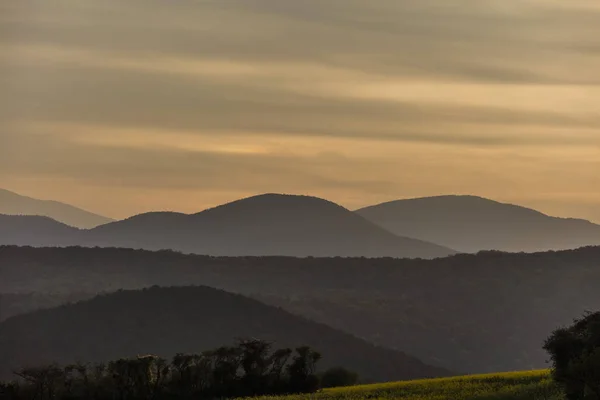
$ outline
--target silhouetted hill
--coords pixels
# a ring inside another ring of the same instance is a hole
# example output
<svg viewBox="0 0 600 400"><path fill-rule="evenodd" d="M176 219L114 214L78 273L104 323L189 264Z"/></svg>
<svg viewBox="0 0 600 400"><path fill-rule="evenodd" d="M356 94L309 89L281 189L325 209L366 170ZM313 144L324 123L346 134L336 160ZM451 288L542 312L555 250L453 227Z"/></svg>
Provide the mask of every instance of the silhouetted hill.
<svg viewBox="0 0 600 400"><path fill-rule="evenodd" d="M77 243L81 232L77 229L43 216L22 216L4 215L0 214L0 243L7 245L51 246L66 246L73 243Z"/></svg>
<svg viewBox="0 0 600 400"><path fill-rule="evenodd" d="M364 208L356 211L360 215L393 233L433 242L465 252L476 252L480 250L498 250L516 252L523 251L528 252L569 249L600 244L600 226L584 220L551 217L534 210L514 205L501 203L475 196L441 196L433 197L394 201Z"/></svg>
<svg viewBox="0 0 600 400"><path fill-rule="evenodd" d="M194 242L198 237L189 223L190 215L173 212L150 212L107 224L88 231L81 236L80 243L87 246L112 247L158 250L166 249L179 250L189 242Z"/></svg>
<svg viewBox="0 0 600 400"><path fill-rule="evenodd" d="M155 213L145 214L95 228L84 235L81 244L88 246L107 246L138 248L154 250L171 249L188 253L227 256L275 255L298 256L322 256L409 257L434 258L456 253L447 248L430 243L394 235L336 204L316 197L267 194L240 200L192 215L173 213Z"/></svg>
<svg viewBox="0 0 600 400"><path fill-rule="evenodd" d="M282 310L245 297L206 287L154 288L138 291L122 291L97 297L90 300L11 318L0 324L0 373L5 375L15 368L26 365L41 365L55 361L61 363L103 361L142 354L154 354L169 358L179 352L197 352L231 344L238 338L255 338L277 342L277 347L292 347L308 345L323 352L322 368L341 365L356 371L365 379L380 381L449 375L447 371L426 365L414 358L398 352L374 346L362 340L328 327L290 314Z"/></svg>
<svg viewBox="0 0 600 400"><path fill-rule="evenodd" d="M414 355L428 363L463 372L485 372L545 368L547 356L540 345L551 331L586 310L600 309L600 246L569 251L513 254L496 252L485 252L475 255L464 254L435 260L340 258L243 257L235 258L186 255L168 251L156 252L122 249L0 247L0 292L27 293L31 292L48 293L98 292L126 288L138 288L156 285L206 285L252 296L386 347L394 348ZM33 304L30 300L21 309Z"/></svg>
<svg viewBox="0 0 600 400"><path fill-rule="evenodd" d="M74 227L83 228L91 228L111 222L111 219L77 208L73 206L55 201L43 200L36 199L24 196L0 188L0 214L13 215L26 215L45 216Z"/></svg>

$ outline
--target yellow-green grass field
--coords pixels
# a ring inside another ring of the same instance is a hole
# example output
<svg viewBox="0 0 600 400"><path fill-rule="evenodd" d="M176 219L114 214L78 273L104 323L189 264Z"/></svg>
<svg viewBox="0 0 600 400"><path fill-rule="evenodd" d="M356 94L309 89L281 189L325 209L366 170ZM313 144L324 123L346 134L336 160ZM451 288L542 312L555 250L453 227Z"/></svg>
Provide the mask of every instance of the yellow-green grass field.
<svg viewBox="0 0 600 400"><path fill-rule="evenodd" d="M534 371L490 374L438 379L410 381L358 386L323 390L317 394L277 397L263 397L264 400L304 400L308 399L323 400L395 399L418 400L564 400L559 390L553 383L547 370Z"/></svg>

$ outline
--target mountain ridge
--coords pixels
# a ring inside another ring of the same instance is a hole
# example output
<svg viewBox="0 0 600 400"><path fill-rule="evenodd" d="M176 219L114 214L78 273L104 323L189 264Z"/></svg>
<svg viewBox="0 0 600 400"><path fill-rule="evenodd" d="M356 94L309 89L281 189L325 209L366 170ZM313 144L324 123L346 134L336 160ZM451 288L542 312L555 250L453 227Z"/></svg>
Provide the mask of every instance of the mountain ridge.
<svg viewBox="0 0 600 400"><path fill-rule="evenodd" d="M356 213L398 235L405 235L437 243L466 252L476 252L482 250L496 250L514 252L524 251L529 252L552 250L560 250L600 244L600 226L584 219L554 217L534 209L508 203L503 203L478 196L466 195L447 195L440 196L395 200L357 209Z"/></svg>
<svg viewBox="0 0 600 400"><path fill-rule="evenodd" d="M43 240L47 240L49 244L76 245L91 247L121 247L152 250L170 249L186 253L220 256L266 256L273 255L307 257L339 256L432 258L443 257L457 253L451 249L424 241L395 235L345 208L327 200L309 196L266 194L242 199L194 214L186 214L171 212L156 212L142 214L87 230L64 232L37 240L34 245L44 245ZM14 242L9 227L5 227L0 233L0 244L10 244L27 245L27 242Z"/></svg>
<svg viewBox="0 0 600 400"><path fill-rule="evenodd" d="M78 240L78 235L84 231L55 220L47 216L29 215L10 215L0 214L0 242L7 245L32 246L37 247L42 246L66 246Z"/></svg>
<svg viewBox="0 0 600 400"><path fill-rule="evenodd" d="M477 252L483 250L496 250L512 252L531 252L568 249L600 244L600 226L584 219L553 217L534 209L497 201L474 195L451 195L395 200L351 211L333 202L313 196L267 193L237 200L190 214L168 211L149 212L101 225L87 230L67 232L63 226L57 227L57 232L38 239L34 233L40 228L34 224L29 233L10 234L10 225L0 227L0 244L123 247L153 250L171 249L188 253L221 256L313 256L318 257L343 256L433 258L442 257L461 252ZM23 239L32 236L31 243Z"/></svg>
<svg viewBox="0 0 600 400"><path fill-rule="evenodd" d="M68 204L52 200L43 200L21 195L5 189L0 188L0 214L11 215L25 215L46 216L70 226L81 228L91 228L114 221L111 219Z"/></svg>

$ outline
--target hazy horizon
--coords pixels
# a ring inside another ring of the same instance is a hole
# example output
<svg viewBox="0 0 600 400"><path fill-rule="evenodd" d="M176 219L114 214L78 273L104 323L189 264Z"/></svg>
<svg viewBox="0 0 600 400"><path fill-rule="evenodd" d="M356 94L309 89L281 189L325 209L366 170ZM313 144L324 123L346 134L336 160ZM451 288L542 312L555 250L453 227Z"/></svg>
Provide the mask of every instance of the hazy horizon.
<svg viewBox="0 0 600 400"><path fill-rule="evenodd" d="M513 2L462 0L449 4L431 1L274 1L115 1L33 0L16 2L0 1L0 174L0 187L31 197L60 201L117 219L152 210L195 212L226 202L266 192L305 194L326 198L351 209L397 199L452 194L470 194L530 207L554 216L585 218L600 224L600 24L600 4L592 0L517 0Z"/></svg>

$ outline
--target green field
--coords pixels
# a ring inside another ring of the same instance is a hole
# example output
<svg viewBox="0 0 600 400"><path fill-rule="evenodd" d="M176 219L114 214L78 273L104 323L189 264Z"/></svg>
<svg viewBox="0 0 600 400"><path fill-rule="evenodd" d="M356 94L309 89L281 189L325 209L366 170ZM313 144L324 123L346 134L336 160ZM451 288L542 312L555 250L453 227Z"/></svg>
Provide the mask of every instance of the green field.
<svg viewBox="0 0 600 400"><path fill-rule="evenodd" d="M316 394L279 397L261 397L265 400L278 399L292 400L313 399L351 400L356 399L396 399L419 400L563 400L561 393L551 381L548 370L467 376L463 377L399 382L331 389L324 390Z"/></svg>

